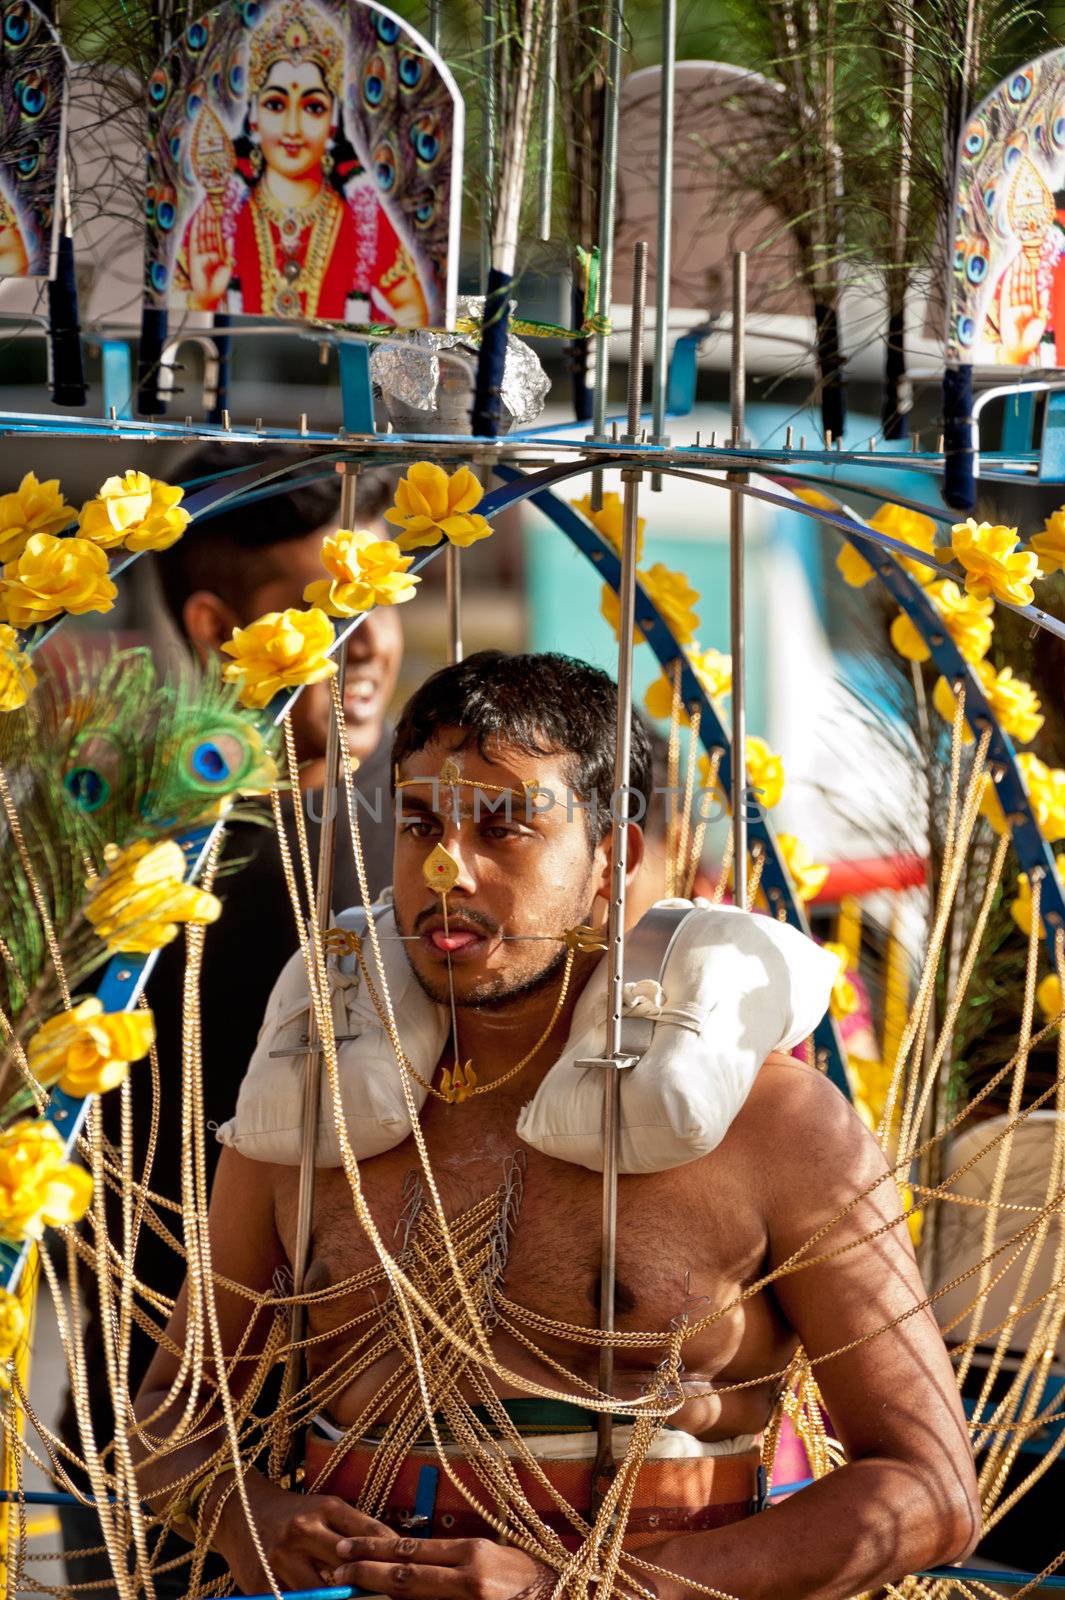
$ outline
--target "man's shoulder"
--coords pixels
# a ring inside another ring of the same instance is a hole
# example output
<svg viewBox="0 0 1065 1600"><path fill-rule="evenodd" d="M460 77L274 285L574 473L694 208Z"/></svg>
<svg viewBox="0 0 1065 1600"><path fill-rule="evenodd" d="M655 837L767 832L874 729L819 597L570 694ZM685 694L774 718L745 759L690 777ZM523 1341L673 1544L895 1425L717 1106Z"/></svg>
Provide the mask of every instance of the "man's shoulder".
<svg viewBox="0 0 1065 1600"><path fill-rule="evenodd" d="M785 1185L815 1183L831 1188L883 1169L884 1161L878 1146L849 1101L825 1075L792 1056L773 1051L762 1066L736 1124L736 1131L751 1159L765 1162L770 1192L779 1187L773 1178L782 1179Z"/></svg>

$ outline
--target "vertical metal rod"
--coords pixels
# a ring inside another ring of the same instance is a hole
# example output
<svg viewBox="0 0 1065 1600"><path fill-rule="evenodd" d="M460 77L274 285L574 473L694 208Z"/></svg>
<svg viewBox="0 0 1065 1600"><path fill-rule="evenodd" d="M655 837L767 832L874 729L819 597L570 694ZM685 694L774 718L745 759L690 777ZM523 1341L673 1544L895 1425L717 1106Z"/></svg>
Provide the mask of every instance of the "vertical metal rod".
<svg viewBox="0 0 1065 1600"><path fill-rule="evenodd" d="M599 292L597 310L600 316L609 317L611 310L617 175L619 98L624 0L611 0L609 37L604 98L603 151L600 180L599 246L600 258ZM601 441L604 436L609 377L610 333L596 334L596 357L594 383L592 439ZM592 474L591 501L594 511L602 508L602 473L596 472Z"/></svg>
<svg viewBox="0 0 1065 1600"><path fill-rule="evenodd" d="M441 0L429 0L428 9L428 24L427 35L429 42L435 50L439 50L440 46L441 24Z"/></svg>
<svg viewBox="0 0 1065 1600"><path fill-rule="evenodd" d="M482 20L483 147L482 154L483 186L481 217L481 293L486 295L491 260L495 174L496 102L496 57L497 49L496 0L483 0Z"/></svg>
<svg viewBox="0 0 1065 1600"><path fill-rule="evenodd" d="M550 241L553 188L554 132L556 103L558 20L558 0L548 0L544 40L543 75L543 89L541 105L541 142L539 184L538 237L543 241Z"/></svg>
<svg viewBox="0 0 1065 1600"><path fill-rule="evenodd" d="M315 1188L316 1154L322 1063L315 1010L311 1006L308 1022L308 1052L304 1062L301 1145L295 1246L292 1255L293 1294L301 1295L310 1249ZM334 715L328 726L316 882L316 914L320 931L328 926L331 913L341 766L340 730ZM355 508L358 474L348 463L337 463L341 474L340 527L355 528ZM295 1343L302 1338L305 1325L305 1307L294 1303L290 1316L290 1342ZM348 654L346 644L341 647L337 664L337 682L343 699ZM295 1375L300 1353L291 1352L285 1379ZM293 802L302 804L301 794L296 793Z"/></svg>
<svg viewBox="0 0 1065 1600"><path fill-rule="evenodd" d="M747 884L746 745L744 584L744 496L739 489L730 494L730 644L732 660L732 811L734 835L734 903L742 909L746 906ZM745 384L746 252L738 251L733 255L731 377L731 421L733 446L743 442L745 423ZM735 484L747 484L746 473L729 473L729 480Z"/></svg>
<svg viewBox="0 0 1065 1600"><path fill-rule="evenodd" d="M623 472L624 491L621 565L616 743L613 783L612 878L607 935L608 995L605 1058L613 1061L620 1056L628 852L627 799L630 774L637 532L640 471L631 468ZM620 1066L608 1064L604 1086L601 1246L599 1325L603 1331L612 1332L615 1326L618 1161L620 1122ZM646 244L640 241L635 247L632 296L634 315L630 343L628 431L632 437L638 432L642 383L643 317L646 287ZM596 1458L593 1470L593 1494L613 1473L613 1416L606 1412L598 1414ZM613 1347L602 1346L599 1355L598 1384L604 1394L613 1388Z"/></svg>
<svg viewBox="0 0 1065 1600"><path fill-rule="evenodd" d="M674 153L674 114L676 46L676 0L662 0L662 58L659 118L658 215L656 250L656 311L652 398L652 443L660 446L669 443L664 431L667 387L668 331L671 280L672 204ZM660 491L662 483L661 474L652 474L651 490Z"/></svg>
<svg viewBox="0 0 1065 1600"><path fill-rule="evenodd" d="M449 543L445 552L445 588L447 631L447 657L449 665L461 662L463 658L462 619L462 598L460 552L457 547Z"/></svg>

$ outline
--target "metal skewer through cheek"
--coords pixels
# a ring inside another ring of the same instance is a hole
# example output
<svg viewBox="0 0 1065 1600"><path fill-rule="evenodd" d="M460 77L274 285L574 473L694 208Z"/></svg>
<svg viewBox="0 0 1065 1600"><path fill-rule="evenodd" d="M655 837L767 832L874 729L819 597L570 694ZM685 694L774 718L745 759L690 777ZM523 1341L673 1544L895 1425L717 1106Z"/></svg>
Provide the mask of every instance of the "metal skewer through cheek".
<svg viewBox="0 0 1065 1600"><path fill-rule="evenodd" d="M626 880L628 862L627 803L630 776L638 495L642 474L636 468L622 472L624 491L620 594L617 718L611 837L611 885L607 937L608 996L605 1050L599 1065L604 1069L602 1196L599 1329L609 1334L615 1330L618 1157L620 1126L620 1073L634 1061L622 1054L622 994L624 967ZM634 442L639 432L642 383L642 358L647 246L641 240L634 250L632 329L629 366L628 433ZM597 1448L592 1477L592 1514L596 1513L614 1475L613 1416L608 1412L598 1413ZM612 1393L614 1373L613 1346L605 1343L599 1350L598 1387L604 1395Z"/></svg>

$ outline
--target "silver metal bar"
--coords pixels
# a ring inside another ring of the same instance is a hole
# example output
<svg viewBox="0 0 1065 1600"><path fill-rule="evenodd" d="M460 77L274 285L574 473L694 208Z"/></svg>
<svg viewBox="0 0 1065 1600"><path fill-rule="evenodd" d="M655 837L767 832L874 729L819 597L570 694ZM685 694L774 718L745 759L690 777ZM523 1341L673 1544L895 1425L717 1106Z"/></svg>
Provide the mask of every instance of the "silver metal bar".
<svg viewBox="0 0 1065 1600"><path fill-rule="evenodd" d="M652 444L663 445L670 442L664 431L666 405L671 266L676 40L676 0L662 0L662 58L659 119L658 212L655 294L656 309L652 399ZM662 483L661 474L652 474L651 491L660 491Z"/></svg>
<svg viewBox="0 0 1065 1600"><path fill-rule="evenodd" d="M441 26L441 0L429 0L428 9L428 16L427 39L434 49L439 50L440 46Z"/></svg>
<svg viewBox="0 0 1065 1600"><path fill-rule="evenodd" d="M445 552L445 593L447 628L447 657L449 665L463 660L462 619L462 597L460 552L457 547L449 543Z"/></svg>
<svg viewBox="0 0 1065 1600"><path fill-rule="evenodd" d="M638 503L641 472L627 469L623 472L624 496L621 564L616 742L613 782L612 877L607 936L608 998L603 1115L603 1151L599 1327L606 1333L615 1329L618 1160L620 1125L621 1032L625 945L626 878L628 861L627 800L630 772ZM636 244L634 255L628 408L628 430L634 435L639 429L647 247L643 241ZM613 1416L601 1411L597 1424L597 1450L593 1471L593 1496L602 1492L602 1485L614 1474ZM599 1351L598 1382L602 1393L610 1393L613 1386L613 1347L605 1344Z"/></svg>
<svg viewBox="0 0 1065 1600"><path fill-rule="evenodd" d="M483 0L482 20L483 147L482 152L483 190L481 206L481 294L487 294L488 277L491 263L495 177L497 20L496 15L496 0Z"/></svg>
<svg viewBox="0 0 1065 1600"><path fill-rule="evenodd" d="M308 1263L312 1231L315 1188L317 1138L322 1066L316 1015L313 1006L309 1011L307 1049L304 1069L300 1161L295 1244L292 1255L293 1295L300 1296ZM320 931L330 924L341 769L340 733L335 715L329 722L325 757L324 798L320 827L316 887L316 916ZM354 528L358 473L348 463L337 463L338 471L342 471L340 514L340 527ZM290 1315L290 1342L294 1344L302 1338L305 1325L305 1306L294 1303ZM337 670L338 687L343 698L348 653L345 642L340 648ZM299 1359L298 1351L291 1351L286 1369L286 1387L295 1374ZM298 792L294 803L302 803Z"/></svg>
<svg viewBox="0 0 1065 1600"><path fill-rule="evenodd" d="M545 28L543 69L543 90L541 104L541 142L539 187L538 236L543 241L550 241L553 191L554 131L556 103L558 21L558 0L549 0Z"/></svg>
<svg viewBox="0 0 1065 1600"><path fill-rule="evenodd" d="M744 494L734 492L730 498L730 646L732 658L732 810L734 837L734 903L742 909L746 906L747 883L746 746L744 584ZM731 421L733 446L742 443L745 425L745 385L746 251L737 251L733 257L731 375ZM731 482L746 483L746 474L729 474Z"/></svg>
<svg viewBox="0 0 1065 1600"><path fill-rule="evenodd" d="M619 98L624 0L611 0L609 37L604 98L603 151L600 178L599 249L599 289L597 311L600 316L609 318L611 311L617 177ZM592 439L602 440L605 436L609 375L610 333L603 332L596 335L596 354L593 399ZM593 472L591 490L591 507L597 511L602 505L602 473Z"/></svg>

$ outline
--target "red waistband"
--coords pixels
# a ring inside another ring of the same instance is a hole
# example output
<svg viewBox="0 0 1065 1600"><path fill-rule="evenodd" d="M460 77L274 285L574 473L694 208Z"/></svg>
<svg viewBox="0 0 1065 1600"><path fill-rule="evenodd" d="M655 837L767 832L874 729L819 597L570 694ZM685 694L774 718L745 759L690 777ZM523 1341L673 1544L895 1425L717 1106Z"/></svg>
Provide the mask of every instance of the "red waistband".
<svg viewBox="0 0 1065 1600"><path fill-rule="evenodd" d="M670 1533L703 1531L742 1520L758 1509L760 1452L756 1447L737 1454L648 1460L641 1466L627 1524L626 1547L632 1549ZM435 1452L415 1451L406 1457L396 1476L384 1507L361 1504L362 1490L374 1458L374 1447L356 1446L345 1455L322 1481L318 1481L335 1447L311 1433L306 1446L306 1486L309 1491L334 1494L398 1528L411 1525L421 1468L440 1466ZM439 1537L495 1537L495 1531L477 1514L441 1468L431 1528L418 1530ZM592 1500L592 1466L590 1460L540 1461L540 1467L557 1492L585 1518ZM517 1461L513 1466L525 1497L542 1521L575 1547L579 1542L570 1520L557 1507L543 1484ZM449 1466L482 1504L492 1504L490 1494L471 1466L460 1457L449 1458Z"/></svg>

